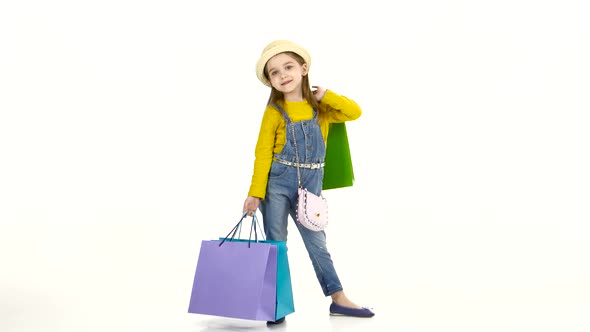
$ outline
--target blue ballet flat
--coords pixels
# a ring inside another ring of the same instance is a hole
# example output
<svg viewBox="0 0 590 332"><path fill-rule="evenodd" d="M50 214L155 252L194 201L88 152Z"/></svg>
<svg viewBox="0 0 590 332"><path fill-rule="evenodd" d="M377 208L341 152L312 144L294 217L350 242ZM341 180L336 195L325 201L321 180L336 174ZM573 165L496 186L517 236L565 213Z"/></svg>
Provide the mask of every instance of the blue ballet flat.
<svg viewBox="0 0 590 332"><path fill-rule="evenodd" d="M358 317L367 318L372 317L375 315L370 309L366 308L362 308L358 309L341 306L337 304L332 302L330 306L330 315L339 316L345 316Z"/></svg>

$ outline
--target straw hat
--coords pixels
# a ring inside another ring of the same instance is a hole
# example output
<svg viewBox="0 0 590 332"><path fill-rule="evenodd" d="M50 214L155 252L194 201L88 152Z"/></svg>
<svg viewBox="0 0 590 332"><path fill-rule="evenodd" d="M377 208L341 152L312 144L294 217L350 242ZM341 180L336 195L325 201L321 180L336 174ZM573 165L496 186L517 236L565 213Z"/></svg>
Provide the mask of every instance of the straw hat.
<svg viewBox="0 0 590 332"><path fill-rule="evenodd" d="M265 67L268 60L277 54L290 51L295 53L301 56L307 64L308 71L311 64L311 59L309 53L302 47L290 41L286 40L276 40L267 45L264 49L257 63L256 68L256 73L259 80L264 84L270 87L272 86L268 79L265 77L264 72Z"/></svg>

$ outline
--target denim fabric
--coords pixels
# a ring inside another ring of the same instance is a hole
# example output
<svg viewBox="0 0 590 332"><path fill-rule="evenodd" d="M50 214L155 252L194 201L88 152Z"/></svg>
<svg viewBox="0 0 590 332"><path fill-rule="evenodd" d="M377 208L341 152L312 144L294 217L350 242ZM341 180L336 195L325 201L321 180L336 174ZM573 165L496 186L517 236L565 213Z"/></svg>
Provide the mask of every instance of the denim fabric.
<svg viewBox="0 0 590 332"><path fill-rule="evenodd" d="M306 228L296 221L296 212L298 193L298 186L297 167L289 166L273 161L270 171L265 199L260 204L264 228L267 239L277 241L287 241L288 215L293 220L303 240L324 295L328 296L343 289L337 274L326 244L326 235L324 231L317 232ZM276 105L283 115L286 121L286 142L281 152L276 157L287 161L296 162L295 151L293 140L292 123L294 126L300 163L324 163L325 151L325 146L320 127L317 121L317 113L315 109L313 119L296 122L292 122L286 113L280 106ZM321 192L324 168L316 169L299 168L301 179L301 185L318 196Z"/></svg>

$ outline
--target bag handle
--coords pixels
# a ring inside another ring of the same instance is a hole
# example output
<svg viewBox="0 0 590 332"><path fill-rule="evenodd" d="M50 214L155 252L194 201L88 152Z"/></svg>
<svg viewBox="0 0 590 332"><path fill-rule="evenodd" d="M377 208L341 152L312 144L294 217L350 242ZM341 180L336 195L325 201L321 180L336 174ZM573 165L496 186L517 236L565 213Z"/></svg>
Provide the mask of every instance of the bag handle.
<svg viewBox="0 0 590 332"><path fill-rule="evenodd" d="M239 239L241 236L241 229L242 223L245 217L251 212L253 217L250 229L250 232L248 240L248 247L250 247L252 236L252 231L254 231L255 242L258 242L258 233L257 226L262 230L255 211L245 211L238 222L226 236L219 244L220 247L226 240L233 241L236 237L236 233L238 233L237 238ZM261 235L264 241L265 239L264 232L261 232Z"/></svg>

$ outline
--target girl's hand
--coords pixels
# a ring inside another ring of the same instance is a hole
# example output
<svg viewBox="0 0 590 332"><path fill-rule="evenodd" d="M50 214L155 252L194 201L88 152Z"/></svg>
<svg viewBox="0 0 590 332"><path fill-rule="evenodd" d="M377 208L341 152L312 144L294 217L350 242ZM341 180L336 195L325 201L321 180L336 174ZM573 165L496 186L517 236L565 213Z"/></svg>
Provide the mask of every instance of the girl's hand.
<svg viewBox="0 0 590 332"><path fill-rule="evenodd" d="M257 197L249 196L245 200L242 213L246 212L247 210L247 215L252 217L258 208L259 205L261 200Z"/></svg>
<svg viewBox="0 0 590 332"><path fill-rule="evenodd" d="M314 94L315 98L319 103L324 96L326 92L326 89L322 87L318 86L312 86L313 89L315 89Z"/></svg>

